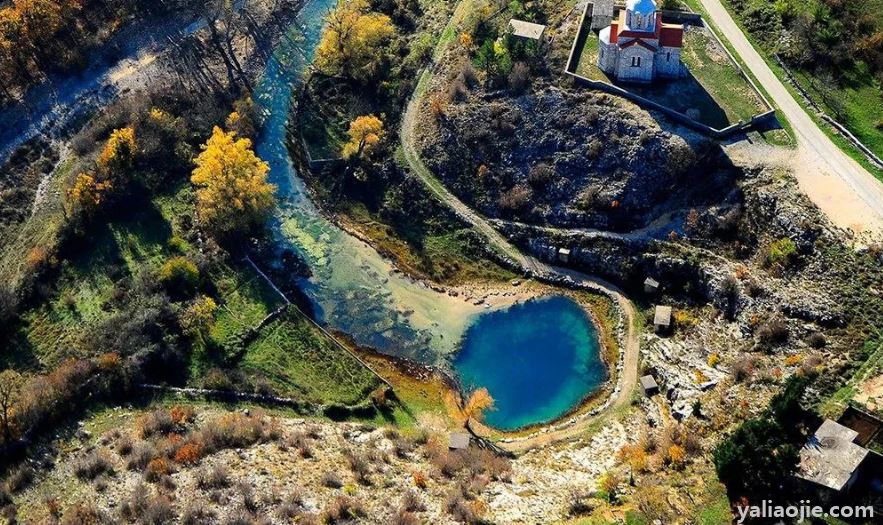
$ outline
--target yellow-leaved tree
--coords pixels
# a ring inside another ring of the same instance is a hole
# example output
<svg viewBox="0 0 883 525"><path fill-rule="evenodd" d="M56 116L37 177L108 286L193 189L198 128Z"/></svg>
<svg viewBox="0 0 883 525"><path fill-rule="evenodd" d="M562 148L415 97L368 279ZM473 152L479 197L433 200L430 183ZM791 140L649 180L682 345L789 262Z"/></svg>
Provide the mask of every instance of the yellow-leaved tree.
<svg viewBox="0 0 883 525"><path fill-rule="evenodd" d="M197 188L197 216L200 223L213 234L220 237L233 237L246 234L266 220L275 204L275 186L267 182L269 166L254 153L250 139L236 138L235 132L226 132L215 126L211 137L202 147L202 151L196 159L196 167L193 171L191 181Z"/></svg>
<svg viewBox="0 0 883 525"><path fill-rule="evenodd" d="M349 141L342 147L342 154L344 158L359 158L364 153L369 153L380 141L383 135L383 122L377 117L373 115L366 115L358 117L350 123L348 131Z"/></svg>
<svg viewBox="0 0 883 525"><path fill-rule="evenodd" d="M134 166L136 151L135 129L130 126L113 130L101 151L96 161L97 169L96 178L101 181L111 181L117 191L125 191L132 181L134 173Z"/></svg>
<svg viewBox="0 0 883 525"><path fill-rule="evenodd" d="M328 17L316 53L315 63L319 69L327 74L344 76L363 82L376 78L382 61L382 46L396 33L389 16L369 11L369 4L367 0L339 0L338 4Z"/></svg>
<svg viewBox="0 0 883 525"><path fill-rule="evenodd" d="M101 208L101 204L112 189L112 184L108 181L104 182L98 181L92 173L79 173L73 184L68 190L66 203L66 210L70 216L76 218L89 219L95 216Z"/></svg>

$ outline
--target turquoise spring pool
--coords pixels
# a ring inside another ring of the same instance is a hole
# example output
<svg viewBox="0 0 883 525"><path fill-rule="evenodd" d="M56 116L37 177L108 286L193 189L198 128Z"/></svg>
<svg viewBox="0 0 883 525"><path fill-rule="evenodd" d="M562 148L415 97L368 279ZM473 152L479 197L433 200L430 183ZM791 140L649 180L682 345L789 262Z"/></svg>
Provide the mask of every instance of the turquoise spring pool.
<svg viewBox="0 0 883 525"><path fill-rule="evenodd" d="M526 426L548 422L564 416L588 396L597 391L607 378L607 369L600 356L599 340L594 324L580 305L568 297L556 296L517 304L507 309L479 315L463 336L460 352L454 358L454 368L466 392L485 386L495 401L494 409L485 414L484 423L501 430L515 430Z"/></svg>

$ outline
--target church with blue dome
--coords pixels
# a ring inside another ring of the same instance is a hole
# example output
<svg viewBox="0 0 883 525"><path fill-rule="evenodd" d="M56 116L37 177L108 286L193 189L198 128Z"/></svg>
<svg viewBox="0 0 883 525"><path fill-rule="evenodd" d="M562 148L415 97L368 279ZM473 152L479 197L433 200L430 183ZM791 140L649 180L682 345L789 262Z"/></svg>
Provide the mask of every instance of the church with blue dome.
<svg viewBox="0 0 883 525"><path fill-rule="evenodd" d="M655 0L627 0L625 8L619 12L619 17L599 32L599 44L598 67L607 74L618 81L626 82L649 83L659 78L679 78L682 74L681 52L683 45L684 27L680 24L668 24L663 22L661 13L658 9Z"/></svg>

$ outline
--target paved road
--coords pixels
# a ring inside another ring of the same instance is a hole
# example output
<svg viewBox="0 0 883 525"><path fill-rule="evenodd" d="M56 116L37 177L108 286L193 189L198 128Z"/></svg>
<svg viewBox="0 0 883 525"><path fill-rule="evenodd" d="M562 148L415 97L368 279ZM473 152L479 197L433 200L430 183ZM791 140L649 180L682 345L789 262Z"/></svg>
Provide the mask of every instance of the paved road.
<svg viewBox="0 0 883 525"><path fill-rule="evenodd" d="M795 172L802 189L838 226L878 232L883 231L883 184L860 165L837 147L822 131L790 93L751 44L719 0L701 0L702 4L717 27L730 42L753 74L764 87L793 127L797 136L799 157Z"/></svg>
<svg viewBox="0 0 883 525"><path fill-rule="evenodd" d="M583 416L572 424L565 424L531 436L509 440L499 445L513 452L522 452L554 442L581 436L591 424L611 413L612 409L626 407L631 401L631 395L637 385L639 353L639 337L634 306L617 287L599 278L578 272L549 265L520 251L492 226L489 221L473 210L454 195L438 180L421 159L414 143L414 133L422 116L419 111L424 86L428 86L435 68L427 68L409 102L402 120L400 135L404 157L411 170L435 197L448 206L487 240L492 247L509 258L524 270L540 278L565 278L576 284L606 294L616 301L623 316L626 330L622 353L622 369L614 391L607 401L606 409L596 416ZM448 25L450 29L458 29L459 24L471 8L471 0L462 0L456 8ZM433 54L435 61L442 56L449 42L441 42Z"/></svg>

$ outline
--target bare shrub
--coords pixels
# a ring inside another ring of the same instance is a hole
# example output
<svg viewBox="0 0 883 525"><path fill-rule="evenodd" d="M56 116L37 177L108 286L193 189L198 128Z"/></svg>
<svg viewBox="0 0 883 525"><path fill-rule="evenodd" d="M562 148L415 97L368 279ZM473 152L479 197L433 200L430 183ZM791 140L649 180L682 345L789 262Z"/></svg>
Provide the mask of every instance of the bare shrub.
<svg viewBox="0 0 883 525"><path fill-rule="evenodd" d="M417 525L421 522L414 514L403 509L400 509L393 517L391 523L393 525Z"/></svg>
<svg viewBox="0 0 883 525"><path fill-rule="evenodd" d="M134 444L132 439L129 434L123 434L117 441L116 446L116 450L119 455L124 457L129 455L132 452Z"/></svg>
<svg viewBox="0 0 883 525"><path fill-rule="evenodd" d="M145 469L150 461L155 458L157 453L155 448L148 442L139 442L133 446L132 450L127 459L127 468L130 470L134 470L141 471Z"/></svg>
<svg viewBox="0 0 883 525"><path fill-rule="evenodd" d="M73 505L65 510L60 522L61 525L81 525L85 524L94 525L104 524L112 522L106 514L97 507L94 503L84 501Z"/></svg>
<svg viewBox="0 0 883 525"><path fill-rule="evenodd" d="M310 437L303 432L299 431L293 433L288 436L287 441L288 446L297 450L301 457L306 459L313 457L313 453L310 442Z"/></svg>
<svg viewBox="0 0 883 525"><path fill-rule="evenodd" d="M365 517L367 514L361 503L348 496L338 496L327 505L323 511L321 518L324 523L334 524Z"/></svg>
<svg viewBox="0 0 883 525"><path fill-rule="evenodd" d="M176 430L177 426L173 420L169 411L165 409L157 409L139 417L136 423L139 436L143 438L147 438L156 435L164 435Z"/></svg>
<svg viewBox="0 0 883 525"><path fill-rule="evenodd" d="M536 188L544 187L552 181L555 176L555 169L546 163L538 163L530 168L528 175L528 181L530 185Z"/></svg>
<svg viewBox="0 0 883 525"><path fill-rule="evenodd" d="M448 88L448 97L450 101L459 102L466 100L469 90L462 78L458 77L451 82Z"/></svg>
<svg viewBox="0 0 883 525"><path fill-rule="evenodd" d="M161 525L172 522L176 518L176 514L168 497L161 495L151 499L141 515L138 519L139 524L144 525Z"/></svg>
<svg viewBox="0 0 883 525"><path fill-rule="evenodd" d="M444 504L444 508L447 513L451 515L454 520L461 523L472 524L478 524L480 521L478 517L467 500L465 495L462 489L456 488L447 495Z"/></svg>
<svg viewBox="0 0 883 525"><path fill-rule="evenodd" d="M224 488L229 485L229 476L226 469L223 465L217 464L210 467L202 467L196 474L197 486L202 489L213 489Z"/></svg>
<svg viewBox="0 0 883 525"><path fill-rule="evenodd" d="M258 508L258 504L255 498L253 486L245 482L237 483L236 488L240 495L243 508L252 513L256 512Z"/></svg>
<svg viewBox="0 0 883 525"><path fill-rule="evenodd" d="M527 185L519 184L505 192L499 197L498 204L502 212L515 213L523 211L527 208L533 195L531 188Z"/></svg>
<svg viewBox="0 0 883 525"><path fill-rule="evenodd" d="M32 483L35 475L34 469L29 465L24 463L12 468L4 483L9 492L14 493L24 489Z"/></svg>
<svg viewBox="0 0 883 525"><path fill-rule="evenodd" d="M336 489L342 487L343 484L338 474L332 471L327 471L322 478L322 485L328 488L334 488Z"/></svg>
<svg viewBox="0 0 883 525"><path fill-rule="evenodd" d="M787 342L789 335L789 330L787 325L784 320L779 317L773 317L758 328L757 333L758 340L763 344L769 346L777 346Z"/></svg>
<svg viewBox="0 0 883 525"><path fill-rule="evenodd" d="M371 471L369 462L363 453L349 449L345 449L343 452L349 466L358 482L362 484L370 484L369 476Z"/></svg>
<svg viewBox="0 0 883 525"><path fill-rule="evenodd" d="M209 525L217 522L217 515L215 511L201 502L198 502L193 504L188 505L186 511L181 515L180 521L182 525Z"/></svg>
<svg viewBox="0 0 883 525"><path fill-rule="evenodd" d="M732 373L735 381L742 382L753 374L755 367L754 359L750 356L743 356L735 361L732 367Z"/></svg>
<svg viewBox="0 0 883 525"><path fill-rule="evenodd" d="M822 348L826 346L826 338L822 333L818 332L814 332L808 336L806 341L807 345L814 349L818 349Z"/></svg>
<svg viewBox="0 0 883 525"><path fill-rule="evenodd" d="M509 86L513 93L518 94L524 93L530 85L531 79L531 72L528 65L522 62L517 62L514 65L508 77Z"/></svg>
<svg viewBox="0 0 883 525"><path fill-rule="evenodd" d="M423 511L427 508L424 503L416 492L412 490L408 490L402 497L401 508L408 512L419 512Z"/></svg>
<svg viewBox="0 0 883 525"><path fill-rule="evenodd" d="M570 516L579 516L592 514L597 506L593 493L590 491L580 489L582 490L575 490L571 492L569 500L568 512Z"/></svg>
<svg viewBox="0 0 883 525"><path fill-rule="evenodd" d="M77 460L74 465L74 472L77 478L84 480L93 480L104 473L113 474L113 464L106 452L102 449L93 451Z"/></svg>
<svg viewBox="0 0 883 525"><path fill-rule="evenodd" d="M465 83L470 89L476 87L478 84L478 76L476 71L472 63L468 60L463 62L460 74Z"/></svg>

